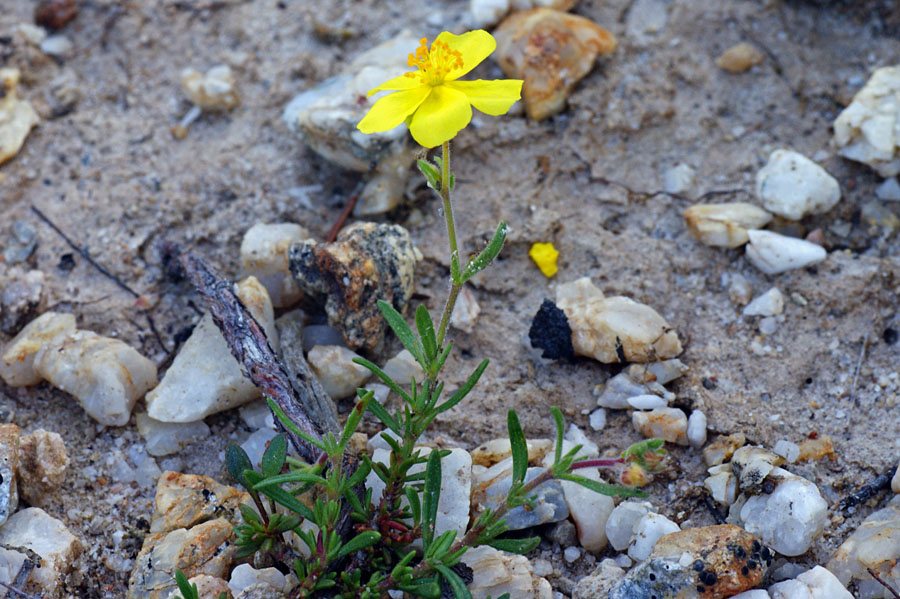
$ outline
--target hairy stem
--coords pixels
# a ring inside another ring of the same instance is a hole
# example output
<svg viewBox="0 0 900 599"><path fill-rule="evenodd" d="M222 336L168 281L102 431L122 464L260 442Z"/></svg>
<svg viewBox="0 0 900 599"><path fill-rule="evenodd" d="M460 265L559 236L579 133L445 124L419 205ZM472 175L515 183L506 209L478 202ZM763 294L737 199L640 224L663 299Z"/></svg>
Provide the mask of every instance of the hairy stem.
<svg viewBox="0 0 900 599"><path fill-rule="evenodd" d="M451 288L442 315L437 336L437 344L439 348L443 348L444 339L454 307L462 286L459 280L459 255L451 200L450 181L450 145L448 141L443 143L442 148L443 153L441 179L441 194L451 254Z"/></svg>

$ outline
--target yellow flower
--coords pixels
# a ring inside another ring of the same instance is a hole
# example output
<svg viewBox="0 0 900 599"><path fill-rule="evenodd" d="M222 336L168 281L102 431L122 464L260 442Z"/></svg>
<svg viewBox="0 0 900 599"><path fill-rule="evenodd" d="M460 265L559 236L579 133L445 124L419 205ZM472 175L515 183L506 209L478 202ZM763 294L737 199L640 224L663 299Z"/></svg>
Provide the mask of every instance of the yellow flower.
<svg viewBox="0 0 900 599"><path fill-rule="evenodd" d="M552 243L534 243L529 251L529 255L544 275L548 278L552 277L557 273L558 269L556 264L559 253L555 248Z"/></svg>
<svg viewBox="0 0 900 599"><path fill-rule="evenodd" d="M440 33L429 49L426 38L422 38L420 47L408 59L408 65L419 69L396 77L369 91L368 97L384 89L396 92L379 99L356 127L365 134L390 130L405 121L414 139L424 147L431 148L450 140L471 121L473 107L489 115L503 115L520 97L522 80L493 80L457 81L459 77L469 72L492 53L496 47L495 39L486 31L476 30L458 36L447 32Z"/></svg>

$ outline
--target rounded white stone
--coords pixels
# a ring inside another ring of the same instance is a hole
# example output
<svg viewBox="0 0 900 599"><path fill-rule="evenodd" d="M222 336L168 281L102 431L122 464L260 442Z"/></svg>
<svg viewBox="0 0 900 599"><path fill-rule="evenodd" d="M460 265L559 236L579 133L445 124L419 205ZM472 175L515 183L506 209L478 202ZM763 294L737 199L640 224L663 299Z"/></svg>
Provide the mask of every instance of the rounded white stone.
<svg viewBox="0 0 900 599"><path fill-rule="evenodd" d="M688 419L688 423L686 435L689 443L693 448L698 449L702 447L706 442L707 438L707 418L704 412L698 410L694 410Z"/></svg>
<svg viewBox="0 0 900 599"><path fill-rule="evenodd" d="M840 188L838 182L820 166L797 152L781 149L772 153L766 166L757 173L756 182L756 193L767 210L792 220L798 220L809 214L818 214L829 211L840 199Z"/></svg>
<svg viewBox="0 0 900 599"><path fill-rule="evenodd" d="M775 286L763 294L756 298L748 305L744 308L743 313L746 316L774 316L782 313L784 306L784 298L781 292Z"/></svg>
<svg viewBox="0 0 900 599"><path fill-rule="evenodd" d="M680 530L679 526L664 516L657 514L646 514L637 523L634 528L635 534L634 540L628 549L628 555L632 558L639 561L646 559L650 554L657 541L663 536Z"/></svg>
<svg viewBox="0 0 900 599"><path fill-rule="evenodd" d="M750 241L746 248L746 257L753 265L766 274L776 274L794 269L802 268L825 260L827 253L823 247L813 243L763 230L748 230L748 236Z"/></svg>

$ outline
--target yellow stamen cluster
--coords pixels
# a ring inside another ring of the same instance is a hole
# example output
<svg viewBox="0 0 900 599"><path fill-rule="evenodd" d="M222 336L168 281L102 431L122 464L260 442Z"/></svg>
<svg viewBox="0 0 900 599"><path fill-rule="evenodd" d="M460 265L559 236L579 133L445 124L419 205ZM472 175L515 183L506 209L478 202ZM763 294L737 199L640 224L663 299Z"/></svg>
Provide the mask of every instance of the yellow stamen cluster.
<svg viewBox="0 0 900 599"><path fill-rule="evenodd" d="M427 38L421 38L420 44L415 53L410 53L408 57L408 66L418 68L418 72L410 72L405 74L406 77L419 77L424 84L437 85L441 84L448 73L463 68L462 54L457 50L451 50L448 44L437 40L432 43L430 51L428 47Z"/></svg>

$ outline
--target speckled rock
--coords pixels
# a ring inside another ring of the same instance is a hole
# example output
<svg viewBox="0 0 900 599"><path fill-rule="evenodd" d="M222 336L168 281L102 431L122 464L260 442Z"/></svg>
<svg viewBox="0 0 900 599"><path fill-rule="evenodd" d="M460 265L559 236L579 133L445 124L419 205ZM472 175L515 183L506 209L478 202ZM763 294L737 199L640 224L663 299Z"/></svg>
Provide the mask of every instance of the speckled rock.
<svg viewBox="0 0 900 599"><path fill-rule="evenodd" d="M625 578L610 592L609 599L630 599L654 597L658 599L716 599L730 596L754 587L763 579L774 555L752 535L734 525L720 525L683 530L668 534L659 539L648 559L629 571Z"/></svg>
<svg viewBox="0 0 900 599"><path fill-rule="evenodd" d="M370 223L358 223L341 231L334 243L323 244L307 241L292 245L290 251L290 265L292 274L304 292L323 299L330 324L342 332L346 344L353 349L376 350L382 346L387 325L376 303L379 298L390 303L402 313L412 294L416 263L421 259L421 254L413 244L409 233L401 226Z"/></svg>
<svg viewBox="0 0 900 599"><path fill-rule="evenodd" d="M580 580L576 585L572 592L572 599L608 599L610 590L625 576L625 571L620 567L611 559L604 559L594 571Z"/></svg>
<svg viewBox="0 0 900 599"><path fill-rule="evenodd" d="M577 83L591 71L598 55L612 53L617 45L613 35L588 19L549 8L536 8L514 13L500 24L494 32L497 43L496 59L508 77L524 80L522 95L529 117L540 121L565 109L567 99Z"/></svg>
<svg viewBox="0 0 900 599"><path fill-rule="evenodd" d="M748 242L747 230L762 228L772 220L772 214L750 203L734 203L702 205L696 205L684 211L683 216L688 229L693 236L706 245L715 247L736 248Z"/></svg>
<svg viewBox="0 0 900 599"><path fill-rule="evenodd" d="M840 155L848 159L867 164L883 177L896 176L900 171L900 79L900 66L891 66L876 69L864 87L854 96L853 100L840 114L834 122L834 135L832 140Z"/></svg>
<svg viewBox="0 0 900 599"><path fill-rule="evenodd" d="M607 297L585 276L573 282L560 285L557 289L557 306L564 311L572 329L572 341L576 354L595 358L602 363L631 362L647 362L673 358L682 352L682 347L677 335L670 325L652 308L625 297Z"/></svg>
<svg viewBox="0 0 900 599"><path fill-rule="evenodd" d="M228 65L222 64L210 68L205 74L192 68L184 69L181 74L181 88L193 104L205 110L216 110L223 111L232 109L240 103L240 97L237 91L233 73Z"/></svg>
<svg viewBox="0 0 900 599"><path fill-rule="evenodd" d="M755 446L743 446L735 451L730 463L731 470L738 479L740 489L744 491L754 491L758 489L766 478L775 468L784 464L783 458L761 447Z"/></svg>
<svg viewBox="0 0 900 599"><path fill-rule="evenodd" d="M278 223L272 224L258 223L249 228L243 238L240 246L241 278L253 276L266 288L273 306L277 308L293 305L303 296L290 273L288 250L292 243L312 238L307 230L298 224L290 223Z"/></svg>
<svg viewBox="0 0 900 599"><path fill-rule="evenodd" d="M38 124L39 120L38 116L31 104L26 100L19 98L16 90L20 76L20 70L13 68L2 68L0 72L0 164L6 162L19 152L31 129Z"/></svg>
<svg viewBox="0 0 900 599"><path fill-rule="evenodd" d="M286 595L282 592L278 590L266 583L257 583L244 588L234 599L285 599Z"/></svg>
<svg viewBox="0 0 900 599"><path fill-rule="evenodd" d="M242 502L251 505L250 495L236 488L220 484L208 477L167 471L162 473L158 481L155 499L155 507L150 526L151 533L166 533L179 528L189 528L204 521L222 517L233 522L240 522L239 506Z"/></svg>
<svg viewBox="0 0 900 599"><path fill-rule="evenodd" d="M74 333L76 329L74 316L70 314L51 312L46 312L27 324L4 348L0 360L0 375L7 384L14 387L32 385L36 384L41 381L41 375L34 370L34 359L41 347L57 338Z"/></svg>
<svg viewBox="0 0 900 599"><path fill-rule="evenodd" d="M35 371L54 386L74 396L85 411L96 421L107 426L124 426L128 421L135 402L157 383L156 365L133 348L120 340L101 336L89 331L77 331L68 335L57 337L42 346L34 358Z"/></svg>
<svg viewBox="0 0 900 599"><path fill-rule="evenodd" d="M19 497L17 479L19 456L19 450L21 437L19 426L11 424L0 424L0 526L16 511Z"/></svg>
<svg viewBox="0 0 900 599"><path fill-rule="evenodd" d="M506 553L487 546L481 546L469 550L462 556L462 561L473 570L473 581L467 585L474 599L485 599L489 596L495 598L505 593L517 599L552 599L552 590L550 584L543 578L534 575L530 561L523 556Z"/></svg>
<svg viewBox="0 0 900 599"><path fill-rule="evenodd" d="M738 432L727 436L720 436L714 441L705 446L703 450L703 455L707 466L713 466L721 464L730 459L737 449L746 444L746 436L742 433Z"/></svg>
<svg viewBox="0 0 900 599"><path fill-rule="evenodd" d="M202 574L220 578L225 577L232 562L235 549L233 538L233 523L223 518L217 518L189 529L179 528L167 533L152 533L145 537L143 546L137 557L129 581L126 599L166 599L175 587L175 571L180 569L189 577Z"/></svg>
<svg viewBox="0 0 900 599"><path fill-rule="evenodd" d="M262 392L243 374L242 367L231 353L228 344L208 313L203 316L169 368L159 385L148 393L146 399L148 416L158 421L184 423L197 421L209 415L247 403L259 397ZM266 289L255 277L249 277L236 285L236 294L264 330L269 343L277 353L279 347L279 338L274 322L274 311Z"/></svg>
<svg viewBox="0 0 900 599"><path fill-rule="evenodd" d="M687 430L688 420L683 411L677 408L657 408L647 412L635 411L632 415L632 422L634 429L648 438L663 438L666 442L688 445Z"/></svg>
<svg viewBox="0 0 900 599"><path fill-rule="evenodd" d="M22 437L19 447L19 460L18 469L20 485L19 492L28 503L34 506L41 506L48 495L60 487L65 478L66 471L70 462L62 437L57 433L39 429Z"/></svg>
<svg viewBox="0 0 900 599"><path fill-rule="evenodd" d="M858 581L861 597L888 599L893 596L868 574L866 568L872 568L889 584L895 588L900 588L900 497L894 496L887 506L870 514L843 543L828 562L827 567L843 585L847 586L854 580Z"/></svg>

